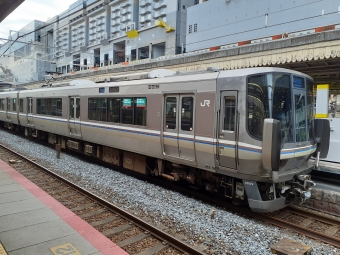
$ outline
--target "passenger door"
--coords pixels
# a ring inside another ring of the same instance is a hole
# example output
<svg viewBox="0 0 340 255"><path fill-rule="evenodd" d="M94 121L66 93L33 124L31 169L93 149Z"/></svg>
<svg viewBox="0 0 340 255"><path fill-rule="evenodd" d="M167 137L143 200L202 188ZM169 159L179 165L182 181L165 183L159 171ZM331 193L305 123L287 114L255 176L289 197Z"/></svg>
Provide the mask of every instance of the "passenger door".
<svg viewBox="0 0 340 255"><path fill-rule="evenodd" d="M11 100L12 102L11 98L7 98L7 102L6 113L6 118L8 122L12 122L11 113Z"/></svg>
<svg viewBox="0 0 340 255"><path fill-rule="evenodd" d="M222 91L221 94L220 111L218 128L217 137L217 153L218 153L217 157L220 166L225 167L231 168L237 170L238 150L237 134L238 130L238 91Z"/></svg>
<svg viewBox="0 0 340 255"><path fill-rule="evenodd" d="M31 98L27 98L27 120L28 126L34 127L33 116L33 99Z"/></svg>
<svg viewBox="0 0 340 255"><path fill-rule="evenodd" d="M168 156L175 157L191 161L196 161L195 156L195 137L194 130L195 102L195 98L194 94L166 94L164 97L164 110L163 114L164 118L162 135L163 153Z"/></svg>
<svg viewBox="0 0 340 255"><path fill-rule="evenodd" d="M70 134L76 136L81 137L81 130L80 111L80 97L69 97L69 130Z"/></svg>

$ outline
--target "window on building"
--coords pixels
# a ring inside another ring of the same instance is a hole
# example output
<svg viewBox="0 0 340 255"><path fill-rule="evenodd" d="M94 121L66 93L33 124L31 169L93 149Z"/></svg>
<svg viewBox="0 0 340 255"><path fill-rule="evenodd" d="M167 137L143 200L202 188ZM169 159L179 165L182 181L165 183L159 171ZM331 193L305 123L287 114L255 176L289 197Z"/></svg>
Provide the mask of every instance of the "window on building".
<svg viewBox="0 0 340 255"><path fill-rule="evenodd" d="M189 33L192 33L192 25L189 25Z"/></svg>

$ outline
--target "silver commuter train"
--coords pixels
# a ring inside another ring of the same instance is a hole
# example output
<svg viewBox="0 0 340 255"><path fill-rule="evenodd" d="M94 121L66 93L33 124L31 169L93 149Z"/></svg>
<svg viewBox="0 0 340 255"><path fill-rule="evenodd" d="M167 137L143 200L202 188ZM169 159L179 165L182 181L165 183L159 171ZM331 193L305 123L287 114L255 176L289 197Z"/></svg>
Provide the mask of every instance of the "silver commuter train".
<svg viewBox="0 0 340 255"><path fill-rule="evenodd" d="M88 81L79 81L72 86L0 93L0 120L6 128L25 131L25 135L44 138L51 144L60 144L62 148L69 148L97 158L141 173L164 177L174 181L185 180L192 185L204 187L207 191L231 198L236 203L247 201L251 209L258 212L270 212L282 208L293 201L307 199L310 195L309 190L314 184L308 174L313 168L308 162L312 154L317 154L317 159L328 153L329 126L326 121L320 120L316 124L314 118L313 79L305 74L285 69L265 67L184 75L175 75L167 77L95 84Z"/></svg>

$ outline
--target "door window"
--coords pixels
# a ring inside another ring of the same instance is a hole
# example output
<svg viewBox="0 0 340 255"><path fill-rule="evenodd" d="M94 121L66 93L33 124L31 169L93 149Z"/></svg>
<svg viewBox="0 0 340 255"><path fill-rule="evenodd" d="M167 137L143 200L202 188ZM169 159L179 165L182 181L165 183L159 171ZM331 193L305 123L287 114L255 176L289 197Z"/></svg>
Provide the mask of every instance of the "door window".
<svg viewBox="0 0 340 255"><path fill-rule="evenodd" d="M20 99L19 102L19 112L23 113L24 111L23 106L24 108L23 101L24 103L23 99Z"/></svg>
<svg viewBox="0 0 340 255"><path fill-rule="evenodd" d="M224 114L223 130L226 131L234 131L235 127L235 118L236 118L235 114L236 110L235 108L236 98L234 97L225 97L224 100L225 105Z"/></svg>
<svg viewBox="0 0 340 255"><path fill-rule="evenodd" d="M10 98L7 98L7 111L10 111L10 102L11 102Z"/></svg>
<svg viewBox="0 0 340 255"><path fill-rule="evenodd" d="M27 103L28 101L28 114L32 114L33 105L32 101L33 103L32 98L28 98Z"/></svg>
<svg viewBox="0 0 340 255"><path fill-rule="evenodd" d="M74 118L74 98L70 98L69 112L70 118Z"/></svg>
<svg viewBox="0 0 340 255"><path fill-rule="evenodd" d="M176 129L177 123L176 117L177 109L177 101L176 97L167 97L166 100L166 120L165 124L167 129Z"/></svg>
<svg viewBox="0 0 340 255"><path fill-rule="evenodd" d="M80 98L76 98L76 118L79 119L80 117Z"/></svg>
<svg viewBox="0 0 340 255"><path fill-rule="evenodd" d="M193 131L193 97L183 97L182 100L181 119L181 130L186 131Z"/></svg>

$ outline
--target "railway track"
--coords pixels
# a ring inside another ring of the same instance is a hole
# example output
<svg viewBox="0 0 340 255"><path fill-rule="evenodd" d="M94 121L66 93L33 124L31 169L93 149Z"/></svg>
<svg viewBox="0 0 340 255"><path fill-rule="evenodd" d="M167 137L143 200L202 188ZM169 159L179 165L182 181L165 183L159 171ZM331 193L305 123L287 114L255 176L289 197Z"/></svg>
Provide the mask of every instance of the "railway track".
<svg viewBox="0 0 340 255"><path fill-rule="evenodd" d="M113 205L91 193L82 190L80 187L49 171L35 162L24 157L0 145L0 158L5 161L11 164L10 159L14 159L11 166L21 173L82 218L124 249L131 254L139 254L143 248L143 254L155 254L159 255L168 254L205 254L202 250L198 249L186 244L179 239L162 230L162 226L158 228L148 223L147 219L143 220L135 217L131 211L127 212L118 207L120 205ZM335 247L340 248L340 220L330 216L294 207L288 207L270 214L260 214L252 212L249 208L235 206L220 199L209 196L199 193L195 190L184 188L176 185L175 189L187 195L195 198L218 206L237 214L265 222L278 227L291 230L300 234L317 240ZM175 187L168 182L163 182L159 179L155 179L158 185L173 189ZM37 168L34 171L30 168ZM138 246L140 249L133 249Z"/></svg>
<svg viewBox="0 0 340 255"><path fill-rule="evenodd" d="M333 217L329 217L322 214L313 212L308 210L302 209L295 207L288 207L278 211L270 214L264 215L264 220L275 225L283 228L287 228L311 238L316 239L336 247L340 249L340 220Z"/></svg>
<svg viewBox="0 0 340 255"><path fill-rule="evenodd" d="M115 205L83 189L79 186L56 174L34 161L0 144L0 158L9 164L28 179L34 183L96 229L123 249L130 254L146 255L181 254L204 255L204 252L182 241L180 237L177 238L167 233L164 226L156 226L149 223L147 219L143 219L136 217L130 212L124 210L117 205Z"/></svg>

